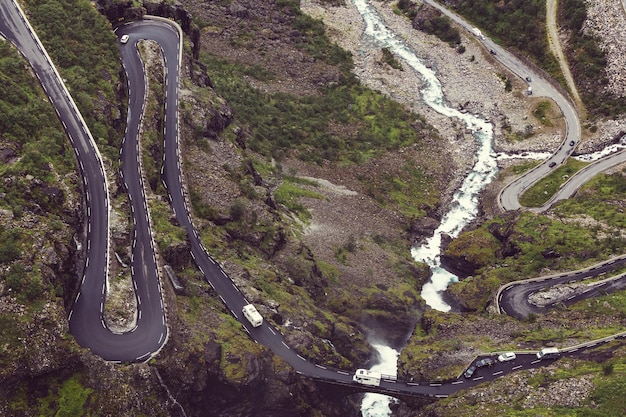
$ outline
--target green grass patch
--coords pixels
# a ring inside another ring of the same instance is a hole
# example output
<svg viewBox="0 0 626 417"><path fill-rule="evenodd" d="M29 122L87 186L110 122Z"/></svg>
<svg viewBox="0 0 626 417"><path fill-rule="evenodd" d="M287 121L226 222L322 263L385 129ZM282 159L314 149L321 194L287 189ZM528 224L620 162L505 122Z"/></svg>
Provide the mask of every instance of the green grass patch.
<svg viewBox="0 0 626 417"><path fill-rule="evenodd" d="M539 120L542 125L552 128L553 124L549 118L548 114L551 108L551 104L548 100L543 100L538 103L533 112L533 114L537 120Z"/></svg>
<svg viewBox="0 0 626 417"><path fill-rule="evenodd" d="M500 248L500 243L488 230L482 229L476 229L476 230L468 232L451 242L445 254L447 254L459 257L460 256L464 257L467 261L482 267L495 263L496 259L496 251Z"/></svg>
<svg viewBox="0 0 626 417"><path fill-rule="evenodd" d="M317 263L323 275L331 284L335 284L339 282L340 273L339 269L335 266L329 263L322 261L317 260Z"/></svg>
<svg viewBox="0 0 626 417"><path fill-rule="evenodd" d="M555 213L561 216L574 217L583 215L588 216L608 226L621 229L626 227L626 213L624 213L623 202L626 198L626 183L623 179L622 173L612 175L600 174L588 181L578 192L575 197L559 203L554 209ZM622 239L619 233L615 232L612 237L613 241L617 244L622 245Z"/></svg>
<svg viewBox="0 0 626 417"><path fill-rule="evenodd" d="M239 383L243 382L249 367L249 361L257 355L261 354L263 348L259 345L246 338L242 337L243 328L240 322L230 316L224 316L224 319L215 330L215 341L221 344L222 350L222 355L220 363L220 367L226 379L232 382Z"/></svg>
<svg viewBox="0 0 626 417"><path fill-rule="evenodd" d="M291 212L295 213L302 221L306 222L311 219L311 215L305 205L300 202L301 198L325 199L323 195L307 189L298 186L298 183L303 184L302 180L297 181L293 181L291 177L284 177L282 183L274 192L274 197L277 203L281 204L288 208Z"/></svg>
<svg viewBox="0 0 626 417"><path fill-rule="evenodd" d="M392 207L400 211L407 219L425 217L427 207L434 207L438 204L440 196L434 185L434 178L413 162L409 160L394 170L383 174L382 178L374 180L366 175L359 178L366 188L367 195L385 207Z"/></svg>
<svg viewBox="0 0 626 417"><path fill-rule="evenodd" d="M606 295L587 300L582 301L571 306L569 308L573 310L584 311L593 311L598 314L617 317L626 317L626 291L617 291ZM614 333L616 333L624 330L619 330Z"/></svg>
<svg viewBox="0 0 626 417"><path fill-rule="evenodd" d="M173 214L168 203L155 199L151 199L149 202L150 213L156 237L157 242L162 249L170 246L174 246L182 242L186 241L187 238L185 229L179 226L174 225L171 221Z"/></svg>
<svg viewBox="0 0 626 417"><path fill-rule="evenodd" d="M583 341L588 340L592 340L601 338L624 331L624 328L619 326L607 327L589 327L583 330L563 328L555 329L536 326L530 326L524 330L513 335L516 342L528 345L544 345L548 343L561 343L568 339L577 339Z"/></svg>
<svg viewBox="0 0 626 417"><path fill-rule="evenodd" d="M588 164L587 163L575 160L570 158L565 164L555 169L548 175L536 183L522 194L520 198L520 205L527 207L539 207L546 203L570 177Z"/></svg>

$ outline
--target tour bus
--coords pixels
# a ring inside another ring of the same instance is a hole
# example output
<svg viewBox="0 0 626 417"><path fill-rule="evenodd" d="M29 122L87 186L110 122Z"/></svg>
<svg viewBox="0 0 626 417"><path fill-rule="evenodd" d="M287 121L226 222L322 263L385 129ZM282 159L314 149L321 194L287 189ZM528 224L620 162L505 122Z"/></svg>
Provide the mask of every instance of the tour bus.
<svg viewBox="0 0 626 417"><path fill-rule="evenodd" d="M559 357L560 353L558 349L554 347L549 347L551 348L544 348L539 351L536 355L538 359L554 359Z"/></svg>
<svg viewBox="0 0 626 417"><path fill-rule="evenodd" d="M361 384L375 386L379 386L381 381L382 376L380 372L372 371L364 369L358 369L353 377L353 381Z"/></svg>
<svg viewBox="0 0 626 417"><path fill-rule="evenodd" d="M263 322L263 318L256 308L252 304L248 304L243 307L242 311L244 315L252 325L253 327L257 327L261 326Z"/></svg>

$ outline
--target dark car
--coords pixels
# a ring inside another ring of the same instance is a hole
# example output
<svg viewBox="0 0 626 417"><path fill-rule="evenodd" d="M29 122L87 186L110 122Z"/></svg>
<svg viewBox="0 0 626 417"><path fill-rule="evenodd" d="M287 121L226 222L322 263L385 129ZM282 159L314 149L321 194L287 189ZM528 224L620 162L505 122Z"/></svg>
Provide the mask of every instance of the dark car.
<svg viewBox="0 0 626 417"><path fill-rule="evenodd" d="M556 162L551 162L549 165L550 168L552 168L556 166Z"/></svg>
<svg viewBox="0 0 626 417"><path fill-rule="evenodd" d="M485 358L478 360L475 364L475 365L478 369L479 368L487 366L492 366L495 362L493 359L489 358Z"/></svg>
<svg viewBox="0 0 626 417"><path fill-rule="evenodd" d="M470 366L464 373L464 377L467 378L471 378L475 372L476 371L476 367L474 366Z"/></svg>
<svg viewBox="0 0 626 417"><path fill-rule="evenodd" d="M492 55L496 55L496 51L492 49L491 48L490 52Z"/></svg>
<svg viewBox="0 0 626 417"><path fill-rule="evenodd" d="M575 144L575 141L570 141L569 145L572 146L576 145Z"/></svg>
<svg viewBox="0 0 626 417"><path fill-rule="evenodd" d="M527 82L531 82L531 77L527 76L526 75L525 79Z"/></svg>

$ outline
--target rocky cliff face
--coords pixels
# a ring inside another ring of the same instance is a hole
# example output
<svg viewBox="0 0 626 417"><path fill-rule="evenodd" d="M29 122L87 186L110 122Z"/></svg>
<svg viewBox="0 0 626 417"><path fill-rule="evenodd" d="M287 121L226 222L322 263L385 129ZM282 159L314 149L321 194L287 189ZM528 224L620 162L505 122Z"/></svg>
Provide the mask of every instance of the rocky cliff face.
<svg viewBox="0 0 626 417"><path fill-rule="evenodd" d="M302 167L308 172L338 182L343 175L359 192L345 200L332 189L325 189L327 206L315 206L316 222L330 218L329 212L350 213L350 228L337 227L341 234L324 236L307 231L307 239L300 239L301 231L291 212L274 196L280 176L268 171L264 161L246 148L247 126L236 125L234 110L214 90L205 66L196 60L200 46L200 31L194 27L190 14L177 4L147 2L136 8L133 2L99 0L98 5L113 23L150 13L177 19L194 44L194 52L185 62L185 75L194 82L186 83L181 99L187 109L181 113L185 167L196 221L201 231L213 245L211 251L250 300L257 302L264 315L280 326L295 349L317 362L352 370L375 359L366 337L374 333L396 346L403 344L418 318L419 301L416 289L426 274L397 255L397 250L407 251L404 219L391 209L382 209L355 179L364 172L375 181L381 179L373 168L381 164L383 173L403 159L396 154L359 169L360 173L337 167ZM99 410L103 415L179 415L181 409L173 404L176 398L189 416L342 416L355 415L357 398L301 377L282 361L250 340L195 269L184 241L160 248L163 261L173 267L185 287L184 296L176 296L168 285L166 295L171 332L168 344L152 364L121 366L106 363L77 346L67 331L66 317L73 300L81 267L80 252L73 245L73 233L79 234L84 221L77 191L59 193L60 186L41 188L36 184L26 189L52 200L61 198L68 215L61 233L49 233L50 242L32 246L34 253L45 256L41 264L42 274L64 299L55 298L52 293L33 310L0 288L0 314L14 316L11 326L0 327L14 354L1 357L4 368L0 381L0 415L53 415L65 394L79 393L81 411ZM246 25L232 25L243 20L264 26L258 33L266 48L273 45L282 50L273 63L280 78L265 89L315 95L338 78L339 70L312 58L296 47L306 36L288 26L294 16L281 14L272 1L252 2L187 4L195 14L204 6L232 39L246 36ZM332 251L351 242L348 236L355 236L343 262L338 262ZM45 208L32 206L39 218L23 216L34 224L48 215ZM224 59L241 51L224 51ZM160 155L160 149L149 149L149 155ZM231 41L220 38L217 49ZM158 190L158 181L151 181L151 189ZM156 368L162 377L163 386L154 373ZM292 161L291 173L300 162ZM330 252L320 250L322 243Z"/></svg>

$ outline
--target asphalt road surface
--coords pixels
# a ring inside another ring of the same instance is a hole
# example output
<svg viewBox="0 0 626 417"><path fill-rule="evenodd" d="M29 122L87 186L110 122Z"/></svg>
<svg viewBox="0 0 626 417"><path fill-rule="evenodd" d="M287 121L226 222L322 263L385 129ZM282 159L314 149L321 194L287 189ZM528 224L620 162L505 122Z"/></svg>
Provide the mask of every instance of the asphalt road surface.
<svg viewBox="0 0 626 417"><path fill-rule="evenodd" d="M310 362L289 347L280 332L267 321L255 329L243 316L240 310L249 302L204 248L192 223L184 194L178 137L178 101L180 38L171 25L157 21L143 21L121 26L117 31L118 36L129 35L128 43L120 46L123 63L127 73L130 92L129 99L128 126L120 155L125 183L132 201L135 230L132 265L138 304L137 326L130 332L116 334L107 329L103 319L103 305L106 289L109 243L109 208L106 182L99 154L81 116L47 56L34 37L18 9L12 2L2 2L0 6L0 33L14 43L31 64L56 110L74 146L81 167L88 207L87 258L83 280L70 316L70 330L78 342L106 360L127 362L147 360L159 351L167 339L167 329L143 188L136 138L144 104L145 84L142 65L135 44L141 39L151 39L160 43L166 61L166 103L164 125L164 146L163 177L177 221L186 230L196 264L228 308L254 340L266 346L289 363L299 373L310 377L353 386L352 371L332 369ZM492 368L480 368L472 378L441 382L413 382L399 381L394 378L384 379L377 391L442 397L517 370L546 364L537 360L533 353L520 353L514 361L495 364ZM538 90L553 94L550 84L541 80L505 51L486 40L487 45L520 76L530 75L537 80ZM522 185L545 174L550 170L536 169L533 175L503 195L503 208L513 208ZM568 123L568 137L564 143L579 139L578 122L571 119ZM569 156L573 147L562 146L552 160ZM513 315L520 307L503 303L503 309L511 308ZM562 96L566 110L569 102ZM513 294L517 291L510 289L505 292ZM558 91L553 98L559 101Z"/></svg>
<svg viewBox="0 0 626 417"><path fill-rule="evenodd" d="M626 256L622 256L581 270L509 283L500 288L497 296L499 311L522 320L526 318L531 314L544 314L548 308L555 308L555 304L544 307L539 307L530 303L529 298L532 294L540 292L550 287L560 284L572 283L595 277L602 276L613 269L623 267L626 263ZM584 299L593 297L601 294L626 288L626 278L622 276L617 276L592 285L588 285L586 291L578 295L573 295L568 299L558 302L557 305L569 305Z"/></svg>

